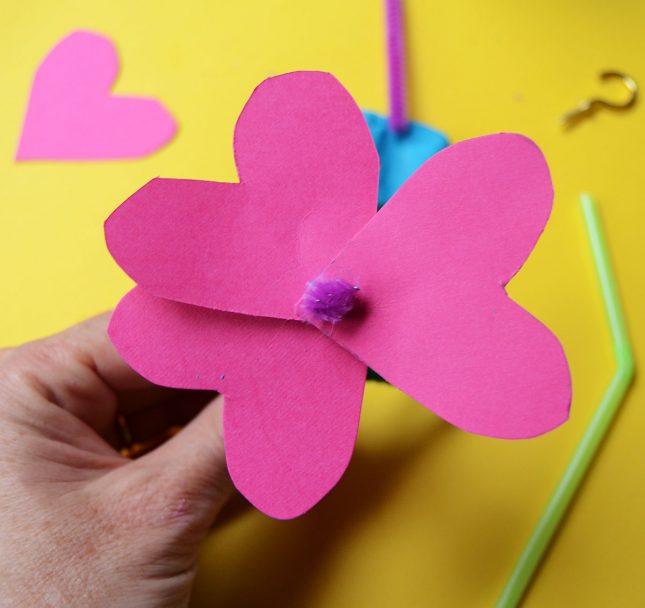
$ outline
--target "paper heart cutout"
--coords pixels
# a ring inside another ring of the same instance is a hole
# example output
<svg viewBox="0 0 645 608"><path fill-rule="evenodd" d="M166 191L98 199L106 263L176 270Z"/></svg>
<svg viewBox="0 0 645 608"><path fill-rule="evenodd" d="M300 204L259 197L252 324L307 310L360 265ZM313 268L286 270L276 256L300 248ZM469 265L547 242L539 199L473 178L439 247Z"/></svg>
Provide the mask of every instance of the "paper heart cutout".
<svg viewBox="0 0 645 608"><path fill-rule="evenodd" d="M246 104L234 129L235 155L240 183L222 183L196 180L157 178L132 195L106 223L107 244L116 260L146 291L175 301L249 314L275 316L276 306L285 318L299 319L294 308L304 286L366 223L376 212L379 160L362 113L347 91L330 75L306 74L289 78L277 77L266 80ZM130 233L132 225L148 227L134 239ZM165 222L149 222L150 215L165 217ZM240 279L252 288L240 289ZM320 108L325 114L317 115L311 108ZM281 226L277 232L267 226ZM214 239L211 228L220 236Z"/></svg>
<svg viewBox="0 0 645 608"><path fill-rule="evenodd" d="M82 160L134 158L147 155L167 143L176 132L176 121L158 100L150 98L112 95L111 88L118 74L119 63L114 44L108 38L91 32L77 31L68 35L55 46L44 59L35 74L16 159L21 160Z"/></svg>

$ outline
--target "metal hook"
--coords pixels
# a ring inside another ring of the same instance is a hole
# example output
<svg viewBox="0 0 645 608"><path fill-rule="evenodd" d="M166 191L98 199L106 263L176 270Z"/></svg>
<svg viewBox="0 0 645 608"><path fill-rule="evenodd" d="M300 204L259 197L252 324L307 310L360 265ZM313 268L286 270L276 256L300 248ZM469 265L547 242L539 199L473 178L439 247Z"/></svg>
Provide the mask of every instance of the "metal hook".
<svg viewBox="0 0 645 608"><path fill-rule="evenodd" d="M562 122L565 127L570 127L575 125L581 120L590 116L599 109L603 108L620 111L630 108L635 104L638 94L638 87L634 79L624 73L616 71L605 71L600 74L600 80L619 79L630 94L629 98L625 102L619 103L599 98L592 98L581 102L576 108L562 116Z"/></svg>

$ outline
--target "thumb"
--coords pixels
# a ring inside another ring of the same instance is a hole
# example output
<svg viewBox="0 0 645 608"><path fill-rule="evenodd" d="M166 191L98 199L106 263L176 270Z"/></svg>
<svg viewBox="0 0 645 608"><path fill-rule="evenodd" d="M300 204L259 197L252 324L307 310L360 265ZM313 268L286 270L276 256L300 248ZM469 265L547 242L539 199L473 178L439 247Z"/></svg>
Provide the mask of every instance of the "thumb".
<svg viewBox="0 0 645 608"><path fill-rule="evenodd" d="M231 494L232 486L227 469L224 449L222 417L224 400L220 394L209 404L181 431L152 452L124 467L132 468L128 473L131 480L141 488L147 488L144 493L158 509L149 509L158 513L160 508L165 518L177 523L182 521L185 525L180 527L196 532L196 541L202 541L218 512ZM133 492L138 493L135 486Z"/></svg>

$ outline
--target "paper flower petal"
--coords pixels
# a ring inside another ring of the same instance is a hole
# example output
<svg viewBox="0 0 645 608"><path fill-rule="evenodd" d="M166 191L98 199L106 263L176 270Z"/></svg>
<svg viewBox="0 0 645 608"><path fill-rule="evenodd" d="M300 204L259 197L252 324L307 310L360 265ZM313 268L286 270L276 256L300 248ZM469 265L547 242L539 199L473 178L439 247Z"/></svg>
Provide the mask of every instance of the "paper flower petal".
<svg viewBox="0 0 645 608"><path fill-rule="evenodd" d="M157 298L136 287L120 303L113 315L109 330L113 342L126 361L143 376L158 384L180 388L216 389L225 395L224 426L227 462L234 484L256 507L273 517L284 519L298 516L313 506L334 486L345 470L352 454L358 426L366 369L364 365L313 328L303 323L219 312Z"/></svg>
<svg viewBox="0 0 645 608"><path fill-rule="evenodd" d="M366 312L362 317L348 318L335 326L331 335L384 378L456 426L475 433L506 438L524 438L544 433L567 419L571 395L570 375L563 350L553 333L507 297L504 287L526 258L541 233L549 215L552 203L552 187L547 165L535 143L520 135L500 134L466 141L449 147L428 160L341 253L327 271L342 276L358 276ZM380 252L378 264L373 263L375 250Z"/></svg>
<svg viewBox="0 0 645 608"><path fill-rule="evenodd" d="M317 276L325 265L377 211L378 159L367 125L353 99L333 76L319 72L297 72L265 80L254 92L240 116L235 131L235 155L241 183L235 185L201 181L156 179L143 187L118 208L106 222L107 245L117 262L136 282L152 294L177 301L221 310L289 319L296 318L295 308L308 280Z"/></svg>

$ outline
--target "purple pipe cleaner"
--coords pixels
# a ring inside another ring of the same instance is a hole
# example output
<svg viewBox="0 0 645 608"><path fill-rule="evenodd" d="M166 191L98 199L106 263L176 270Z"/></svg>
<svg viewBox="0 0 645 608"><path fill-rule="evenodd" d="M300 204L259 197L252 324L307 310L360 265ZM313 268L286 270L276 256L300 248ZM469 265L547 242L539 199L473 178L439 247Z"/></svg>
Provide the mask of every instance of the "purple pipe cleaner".
<svg viewBox="0 0 645 608"><path fill-rule="evenodd" d="M339 278L328 278L321 276L308 282L304 293L297 307L298 313L302 319L312 323L323 321L334 324L342 320L344 316L352 310L356 303L359 287Z"/></svg>
<svg viewBox="0 0 645 608"><path fill-rule="evenodd" d="M390 113L389 120L391 128L396 132L403 132L407 129L405 83L405 64L404 43L401 0L385 0L388 62L389 70L389 91Z"/></svg>

